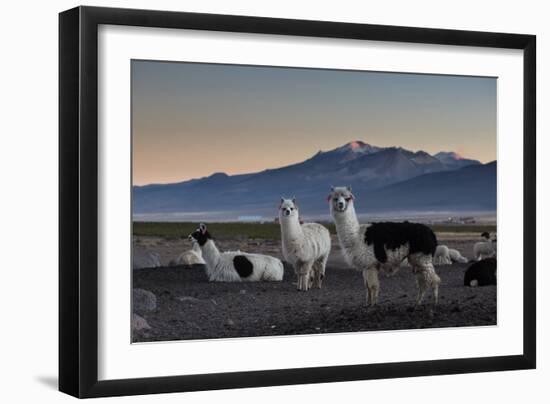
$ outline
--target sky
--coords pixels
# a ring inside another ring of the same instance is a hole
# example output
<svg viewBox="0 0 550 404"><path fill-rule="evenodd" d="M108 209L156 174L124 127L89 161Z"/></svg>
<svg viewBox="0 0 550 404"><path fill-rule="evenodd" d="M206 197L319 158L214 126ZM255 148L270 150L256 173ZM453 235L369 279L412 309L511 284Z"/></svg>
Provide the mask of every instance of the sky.
<svg viewBox="0 0 550 404"><path fill-rule="evenodd" d="M413 151L422 150L432 154L442 151L454 151L465 157L487 162L496 160L496 100L497 82L495 78L353 71L132 60L131 64L132 74L132 110L133 184L169 183L207 176L215 172L234 174L260 171L303 161L318 152L333 149L351 141L360 140L375 146L400 146Z"/></svg>

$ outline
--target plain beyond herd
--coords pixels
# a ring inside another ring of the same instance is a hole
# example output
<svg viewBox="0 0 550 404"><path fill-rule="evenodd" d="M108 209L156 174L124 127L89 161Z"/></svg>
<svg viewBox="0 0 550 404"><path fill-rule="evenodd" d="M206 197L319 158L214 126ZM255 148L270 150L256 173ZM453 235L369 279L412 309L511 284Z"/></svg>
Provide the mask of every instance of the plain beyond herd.
<svg viewBox="0 0 550 404"><path fill-rule="evenodd" d="M437 305L440 278L435 272L434 259L451 260L451 254L455 255L455 261L464 262L462 257L453 253L445 246L439 246L434 231L424 224L406 222L384 222L360 225L354 208L355 198L350 187L332 187L327 199L329 203L341 249L347 264L362 273L366 292L367 305L375 305L378 300L380 287L379 272L393 274L406 264L411 267L416 280L417 288L416 304L420 304L428 290L432 290L433 300ZM297 289L301 291L322 287L327 262L331 249L331 238L328 229L319 223L301 223L297 200L282 198L279 208L279 221L281 229L282 251L285 260L292 265L297 276ZM201 224L189 237L194 245L194 250L188 251L205 261L207 277L211 281L233 282L248 281L281 281L284 273L283 263L275 257L238 251L220 252L205 224ZM485 232L487 240L476 244L480 254L474 252L479 260L466 270L464 282L466 286L482 286L496 284L496 259L494 255L494 243Z"/></svg>

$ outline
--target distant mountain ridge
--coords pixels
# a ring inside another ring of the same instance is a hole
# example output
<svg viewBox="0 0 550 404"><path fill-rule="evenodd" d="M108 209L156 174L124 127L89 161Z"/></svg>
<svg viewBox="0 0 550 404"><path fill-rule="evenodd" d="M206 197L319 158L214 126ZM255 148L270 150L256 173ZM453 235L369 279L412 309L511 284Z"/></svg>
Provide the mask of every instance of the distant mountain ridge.
<svg viewBox="0 0 550 404"><path fill-rule="evenodd" d="M422 150L414 152L400 147L379 147L357 140L328 151L320 151L305 161L282 167L249 174L229 175L225 173L215 173L210 176L171 184L156 184L133 187L133 213L190 212L240 212L244 215L258 215L271 214L281 195L298 197L302 209L314 212L327 210L324 200L330 185L352 185L356 194L367 196L374 202L370 207L389 208L398 208L399 200L408 200L422 208L421 203L412 201L410 194L416 192L410 188L406 196L398 189L407 189L406 182L434 174L450 173L466 168L485 167L479 161L463 158L454 152L442 152L432 155ZM434 197L432 207L453 208L452 200L442 197L444 192L455 195L450 188L438 182L440 177L436 176L421 183L422 187L428 187L423 192ZM467 183L474 184L474 179L467 180L459 174L456 179L448 177L447 181L463 181L454 187L466 193L474 189ZM377 195L384 195L375 190L387 193L389 200L377 202ZM435 198L438 187L446 191L440 191L440 197ZM476 188L476 192L487 193L482 189ZM495 163L494 180L496 187L496 167ZM484 201L491 200L491 196L483 197ZM491 207L485 202L479 205ZM479 174L473 172L465 176ZM459 204L464 204L464 197Z"/></svg>
<svg viewBox="0 0 550 404"><path fill-rule="evenodd" d="M444 164L448 166L453 166L457 168L464 167L470 165L479 163L479 161L465 158L461 156L455 152L439 152L434 155L434 157L441 161Z"/></svg>

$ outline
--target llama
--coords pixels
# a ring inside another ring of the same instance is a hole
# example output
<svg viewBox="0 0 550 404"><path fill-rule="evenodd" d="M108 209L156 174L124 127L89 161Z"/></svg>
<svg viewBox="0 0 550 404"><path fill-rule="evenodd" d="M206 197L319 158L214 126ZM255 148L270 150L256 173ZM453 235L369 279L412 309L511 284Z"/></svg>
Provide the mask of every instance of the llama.
<svg viewBox="0 0 550 404"><path fill-rule="evenodd" d="M331 241L330 234L327 228L317 223L309 223L301 224L299 217L299 211L295 199L287 199L281 198L281 202L279 210L279 220L281 228L282 248L284 258L293 265L297 278L297 290L306 291L313 285L314 287L321 288L325 273L326 264L331 248Z"/></svg>
<svg viewBox="0 0 550 404"><path fill-rule="evenodd" d="M480 242L475 242L473 249L474 258L478 261L482 260L482 259L494 257L496 253L496 238L492 241L488 232L484 232L480 235L487 240L486 241Z"/></svg>
<svg viewBox="0 0 550 404"><path fill-rule="evenodd" d="M481 286L496 285L497 281L496 276L497 262L496 258L487 258L476 262L469 267L466 271L464 277L464 286L471 286L469 287Z"/></svg>
<svg viewBox="0 0 550 404"><path fill-rule="evenodd" d="M468 261L468 259L466 257L462 256L458 250L449 248L448 250L451 261L461 263L467 263Z"/></svg>
<svg viewBox="0 0 550 404"><path fill-rule="evenodd" d="M437 244L437 240L432 230L425 225L407 222L399 223L375 223L369 226L359 224L354 207L354 197L351 191L351 187L332 187L331 192L328 198L336 228L339 241L347 264L362 272L366 290L367 305L374 305L378 302L379 288L379 282L378 275L379 271L395 272L406 257L416 276L418 292L415 304L419 305L422 301L427 289L432 287L434 300L437 305L440 279L435 271L432 260Z"/></svg>
<svg viewBox="0 0 550 404"><path fill-rule="evenodd" d="M177 266L186 265L186 266L202 264L202 265L206 264L202 257L201 249L198 243L194 239L192 242L192 249L185 251L178 256L175 260L170 261L170 266Z"/></svg>
<svg viewBox="0 0 550 404"><path fill-rule="evenodd" d="M205 224L201 223L198 229L191 234L189 238L196 241L201 249L203 258L206 264L206 273L209 281L230 282L253 281L280 281L283 279L284 269L282 262L278 259L267 255L253 254L238 251L228 252L220 252L216 246Z"/></svg>
<svg viewBox="0 0 550 404"><path fill-rule="evenodd" d="M433 258L433 264L436 265L451 265L452 261L450 256L450 252L449 248L445 245L438 245L436 248Z"/></svg>

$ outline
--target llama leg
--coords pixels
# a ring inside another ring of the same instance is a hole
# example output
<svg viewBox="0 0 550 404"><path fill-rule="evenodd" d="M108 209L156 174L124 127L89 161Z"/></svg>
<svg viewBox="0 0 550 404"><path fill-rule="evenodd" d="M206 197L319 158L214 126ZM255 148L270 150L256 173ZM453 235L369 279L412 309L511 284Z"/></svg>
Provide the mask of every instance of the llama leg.
<svg viewBox="0 0 550 404"><path fill-rule="evenodd" d="M429 278L432 289L433 289L434 305L438 305L438 298L439 286L441 282L440 278L436 273L433 267L431 267L429 273L430 278Z"/></svg>
<svg viewBox="0 0 550 404"><path fill-rule="evenodd" d="M321 288L321 262L318 260L313 263L311 274L311 279L312 287L319 288Z"/></svg>
<svg viewBox="0 0 550 404"><path fill-rule="evenodd" d="M375 281L373 284L374 300L374 305L378 304L379 291L380 287L379 285L378 270L373 270L374 277Z"/></svg>
<svg viewBox="0 0 550 404"><path fill-rule="evenodd" d="M297 289L301 291L307 291L310 286L310 280L311 272L312 268L311 263L301 263L296 265L296 272L298 279L297 285Z"/></svg>
<svg viewBox="0 0 550 404"><path fill-rule="evenodd" d="M370 268L363 271L363 275L367 289L367 305L373 306L377 304L379 291L379 285L378 272L377 268Z"/></svg>
<svg viewBox="0 0 550 404"><path fill-rule="evenodd" d="M321 289L326 267L327 257L325 256L326 257L322 257L315 262L313 266L313 287L317 287L317 288Z"/></svg>
<svg viewBox="0 0 550 404"><path fill-rule="evenodd" d="M420 305L428 288L431 287L433 291L434 303L436 306L438 302L439 287L441 280L439 276L435 272L433 265L428 264L418 269L416 276L417 284L418 288L418 292L416 304Z"/></svg>
<svg viewBox="0 0 550 404"><path fill-rule="evenodd" d="M420 305L424 297L427 287L427 281L423 268L417 268L415 269L416 277L417 289L417 293L416 306Z"/></svg>
<svg viewBox="0 0 550 404"><path fill-rule="evenodd" d="M370 297L368 283L368 275L367 277L368 272L367 270L363 270L362 272L364 283L365 289L365 293L366 305L369 306L370 304Z"/></svg>

